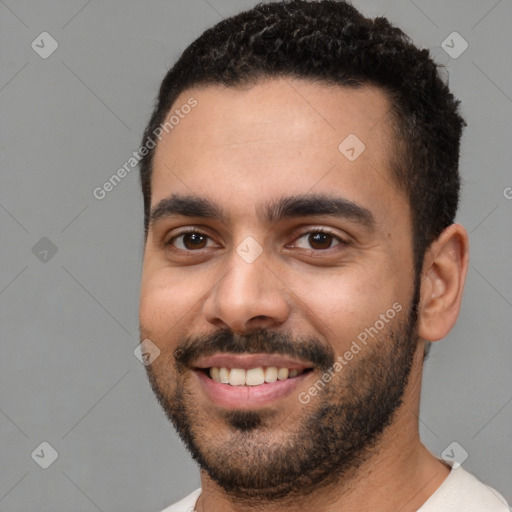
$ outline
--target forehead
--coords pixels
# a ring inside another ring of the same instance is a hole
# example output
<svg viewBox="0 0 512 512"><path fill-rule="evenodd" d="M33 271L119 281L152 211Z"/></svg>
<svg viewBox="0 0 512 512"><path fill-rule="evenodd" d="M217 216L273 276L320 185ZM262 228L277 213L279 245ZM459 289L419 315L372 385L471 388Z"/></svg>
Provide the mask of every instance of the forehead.
<svg viewBox="0 0 512 512"><path fill-rule="evenodd" d="M176 100L169 114L180 114L179 119L157 145L153 161L152 192L152 206L176 192L210 197L220 204L231 204L241 214L250 214L250 203L261 203L260 199L294 194L338 192L356 203L367 204L400 198L391 171L393 132L391 122L393 118L388 97L381 89L371 86L352 88L311 82L288 77L261 81L254 85L236 88L213 85L185 90ZM192 99L198 103L193 109L180 109Z"/></svg>

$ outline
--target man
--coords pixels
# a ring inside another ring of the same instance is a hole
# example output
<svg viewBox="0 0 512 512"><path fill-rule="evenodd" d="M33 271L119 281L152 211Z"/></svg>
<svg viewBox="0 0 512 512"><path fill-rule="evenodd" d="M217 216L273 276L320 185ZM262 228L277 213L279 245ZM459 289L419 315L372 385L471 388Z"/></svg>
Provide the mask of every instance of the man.
<svg viewBox="0 0 512 512"><path fill-rule="evenodd" d="M157 104L142 140L148 150L141 164L146 236L140 307L141 342L158 348L160 354L145 369L160 404L201 469L201 488L165 511L356 511L509 511L503 497L462 469L436 458L420 443L418 427L422 366L430 344L447 336L458 316L468 264L468 236L462 225L454 224L459 192L458 157L463 121L454 97L440 78L427 50L417 49L403 33L383 18L367 19L344 1L297 1L263 4L216 25L188 47L163 81Z"/></svg>

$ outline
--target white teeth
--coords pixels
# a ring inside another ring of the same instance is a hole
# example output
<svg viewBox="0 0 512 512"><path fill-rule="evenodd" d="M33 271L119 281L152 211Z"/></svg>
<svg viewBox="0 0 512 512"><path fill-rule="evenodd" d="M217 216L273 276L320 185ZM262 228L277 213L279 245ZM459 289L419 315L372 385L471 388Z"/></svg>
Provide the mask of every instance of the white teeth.
<svg viewBox="0 0 512 512"><path fill-rule="evenodd" d="M227 368L223 367L219 369L219 374L220 382L223 383L228 384L229 382L229 378L230 370Z"/></svg>
<svg viewBox="0 0 512 512"><path fill-rule="evenodd" d="M273 366L269 367L267 367L265 371L265 382L270 383L275 382L277 379L278 371L277 367Z"/></svg>
<svg viewBox="0 0 512 512"><path fill-rule="evenodd" d="M259 367L246 370L245 380L245 384L251 386L259 385L265 383L265 378L264 371L262 367Z"/></svg>
<svg viewBox="0 0 512 512"><path fill-rule="evenodd" d="M288 378L289 372L288 368L279 368L277 376L278 380L285 380Z"/></svg>
<svg viewBox="0 0 512 512"><path fill-rule="evenodd" d="M272 383L278 380L283 381L301 374L303 370L282 368L271 366L266 368L260 367L247 369L220 367L211 367L209 370L210 377L216 382L238 386L255 386L267 383Z"/></svg>
<svg viewBox="0 0 512 512"><path fill-rule="evenodd" d="M244 369L234 368L230 370L229 379L229 384L234 386L245 385L245 380L246 372Z"/></svg>
<svg viewBox="0 0 512 512"><path fill-rule="evenodd" d="M220 369L217 367L213 367L211 368L210 369L210 376L213 380L217 382L221 382L220 379Z"/></svg>

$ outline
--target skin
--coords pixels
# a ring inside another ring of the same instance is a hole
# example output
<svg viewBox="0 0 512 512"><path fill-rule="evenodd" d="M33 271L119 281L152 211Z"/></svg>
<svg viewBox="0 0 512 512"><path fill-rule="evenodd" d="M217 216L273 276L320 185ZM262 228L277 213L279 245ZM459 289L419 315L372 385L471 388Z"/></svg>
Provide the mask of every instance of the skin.
<svg viewBox="0 0 512 512"><path fill-rule="evenodd" d="M193 96L199 103L157 146L152 179L152 207L172 194L195 195L211 199L228 213L226 221L180 216L161 219L150 227L145 247L140 300L141 339L150 338L162 352L151 366L160 381L181 379L191 400L199 406L205 443L213 446L232 437L219 408L209 403L193 375L169 375L176 348L184 336L199 337L225 328L242 335L256 329L281 330L316 338L342 356L359 333L371 325L397 301L404 306L404 316L412 298L414 279L410 209L406 198L395 186L391 171L392 134L388 99L380 89L369 85L358 90L324 85L291 78L278 78L240 89L211 86L187 90L174 102L177 107ZM459 313L468 265L468 236L462 225L454 224L446 228L424 256L417 330L419 338L411 372L400 407L369 458L342 481L288 501L253 503L251 507L226 494L203 470L201 474L202 493L197 505L197 511L302 510L312 507L325 511L373 510L381 512L414 512L434 493L450 471L420 443L418 428L424 341L438 341L451 330ZM342 219L327 215L288 219L268 224L256 214L263 203L289 195L312 193L341 196L369 210L376 222L374 231L347 218ZM294 397L282 399L271 418L273 443L283 440L287 425L303 418L309 410ZM210 237L207 248L186 251L182 237L175 248L164 243L190 226ZM348 242L319 252L309 245L307 235L322 227ZM355 161L349 161L337 147L350 134L355 134L367 147ZM254 238L262 248L262 254L249 265L235 250L248 235ZM305 391L321 376L312 372L298 390Z"/></svg>

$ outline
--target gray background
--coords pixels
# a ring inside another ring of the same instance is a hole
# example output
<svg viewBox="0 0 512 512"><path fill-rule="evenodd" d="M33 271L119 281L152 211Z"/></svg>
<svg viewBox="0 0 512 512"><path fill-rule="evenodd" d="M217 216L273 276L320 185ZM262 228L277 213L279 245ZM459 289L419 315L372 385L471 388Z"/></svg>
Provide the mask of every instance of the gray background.
<svg viewBox="0 0 512 512"><path fill-rule="evenodd" d="M0 0L0 120L1 132L0 221L1 244L0 293L2 344L0 363L0 511L157 511L199 486L198 473L152 395L143 367L133 352L138 343L138 297L142 250L142 204L136 168L101 201L93 198L92 189L101 186L137 149L160 82L168 68L191 41L212 24L257 2L248 0L110 1ZM425 372L420 428L423 441L436 456L455 440L469 453L463 466L512 500L512 346L509 329L512 310L511 234L512 188L511 160L512 76L510 63L512 4L511 0L442 0L360 1L354 3L368 15L385 15L399 24L420 45L432 49L446 67L452 89L461 100L468 124L462 151L463 196L459 220L470 232L471 262L460 320L448 338L433 347ZM470 44L459 58L450 58L440 45L455 30ZM30 45L45 30L60 44L52 55L43 60ZM30 455L45 440L59 453L49 469L42 469Z"/></svg>

